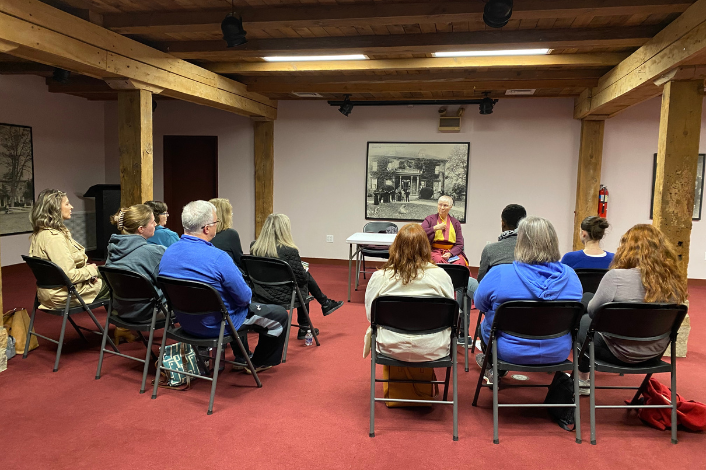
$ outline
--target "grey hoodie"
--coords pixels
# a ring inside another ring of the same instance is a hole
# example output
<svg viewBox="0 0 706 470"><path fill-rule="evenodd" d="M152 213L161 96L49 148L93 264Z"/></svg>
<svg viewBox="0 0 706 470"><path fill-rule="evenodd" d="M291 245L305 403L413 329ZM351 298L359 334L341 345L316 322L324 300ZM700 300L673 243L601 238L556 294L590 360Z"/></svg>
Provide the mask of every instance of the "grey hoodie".
<svg viewBox="0 0 706 470"><path fill-rule="evenodd" d="M159 264L166 249L163 245L148 244L146 239L139 235L114 235L110 237L108 248L108 258L105 266L119 268L139 273L148 278L156 288L156 281L159 271ZM113 310L126 320L137 322L147 321L151 320L153 306L148 303L121 301L113 298ZM157 288L163 303L165 299L161 291Z"/></svg>

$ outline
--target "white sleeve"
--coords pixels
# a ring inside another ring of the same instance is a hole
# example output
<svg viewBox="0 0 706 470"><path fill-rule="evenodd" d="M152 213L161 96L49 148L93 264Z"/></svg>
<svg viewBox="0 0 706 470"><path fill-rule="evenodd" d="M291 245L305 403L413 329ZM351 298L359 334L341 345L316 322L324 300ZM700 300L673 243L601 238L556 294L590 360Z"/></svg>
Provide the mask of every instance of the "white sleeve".
<svg viewBox="0 0 706 470"><path fill-rule="evenodd" d="M365 305L367 320L370 321L371 317L371 309L372 303L378 296L384 280L384 271L378 270L371 276L366 288L365 297Z"/></svg>

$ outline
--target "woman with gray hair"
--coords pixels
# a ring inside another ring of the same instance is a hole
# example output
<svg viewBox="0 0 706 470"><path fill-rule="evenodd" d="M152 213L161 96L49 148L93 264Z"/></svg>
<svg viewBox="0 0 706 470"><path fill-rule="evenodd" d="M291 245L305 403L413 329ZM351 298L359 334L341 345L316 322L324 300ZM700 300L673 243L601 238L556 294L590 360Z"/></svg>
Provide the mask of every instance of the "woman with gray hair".
<svg viewBox="0 0 706 470"><path fill-rule="evenodd" d="M439 198L438 203L438 213L429 216L425 218L421 225L427 236L431 245L432 262L436 264L444 263L457 264L464 266L468 266L467 258L463 252L464 242L460 222L449 213L453 205L453 200L450 196L444 195Z"/></svg>
<svg viewBox="0 0 706 470"><path fill-rule="evenodd" d="M515 259L514 263L495 266L483 279L475 293L474 302L479 311L484 312L485 317L481 327L481 338L484 345L488 343L496 309L505 302L515 300L571 300L580 301L582 297L582 288L576 273L569 267L559 262L561 257L558 246L558 239L553 225L546 219L534 216L528 216L520 221L517 231L517 242L515 250ZM571 352L571 335L545 340L530 340L500 333L496 339L499 359L518 364L533 365L558 363L564 361ZM482 365L485 356L481 353L476 356L476 362ZM492 383L492 371L486 371L486 382Z"/></svg>

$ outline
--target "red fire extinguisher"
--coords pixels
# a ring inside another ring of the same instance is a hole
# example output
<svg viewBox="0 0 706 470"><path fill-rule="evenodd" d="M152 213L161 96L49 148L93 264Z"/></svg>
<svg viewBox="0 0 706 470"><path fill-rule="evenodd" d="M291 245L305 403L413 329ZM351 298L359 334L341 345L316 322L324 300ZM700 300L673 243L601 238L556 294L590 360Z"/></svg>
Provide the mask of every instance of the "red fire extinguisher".
<svg viewBox="0 0 706 470"><path fill-rule="evenodd" d="M598 212L598 216L601 217L606 218L607 216L608 199L609 193L608 188L600 184L599 197Z"/></svg>

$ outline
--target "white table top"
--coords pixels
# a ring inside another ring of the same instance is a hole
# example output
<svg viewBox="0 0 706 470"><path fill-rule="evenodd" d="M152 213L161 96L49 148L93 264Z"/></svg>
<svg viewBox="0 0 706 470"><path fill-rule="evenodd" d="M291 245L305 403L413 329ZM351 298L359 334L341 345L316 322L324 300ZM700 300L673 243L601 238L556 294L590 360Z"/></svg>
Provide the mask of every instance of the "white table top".
<svg viewBox="0 0 706 470"><path fill-rule="evenodd" d="M346 243L351 244L363 244L386 245L391 245L396 237L396 234L378 233L355 233L346 239Z"/></svg>

